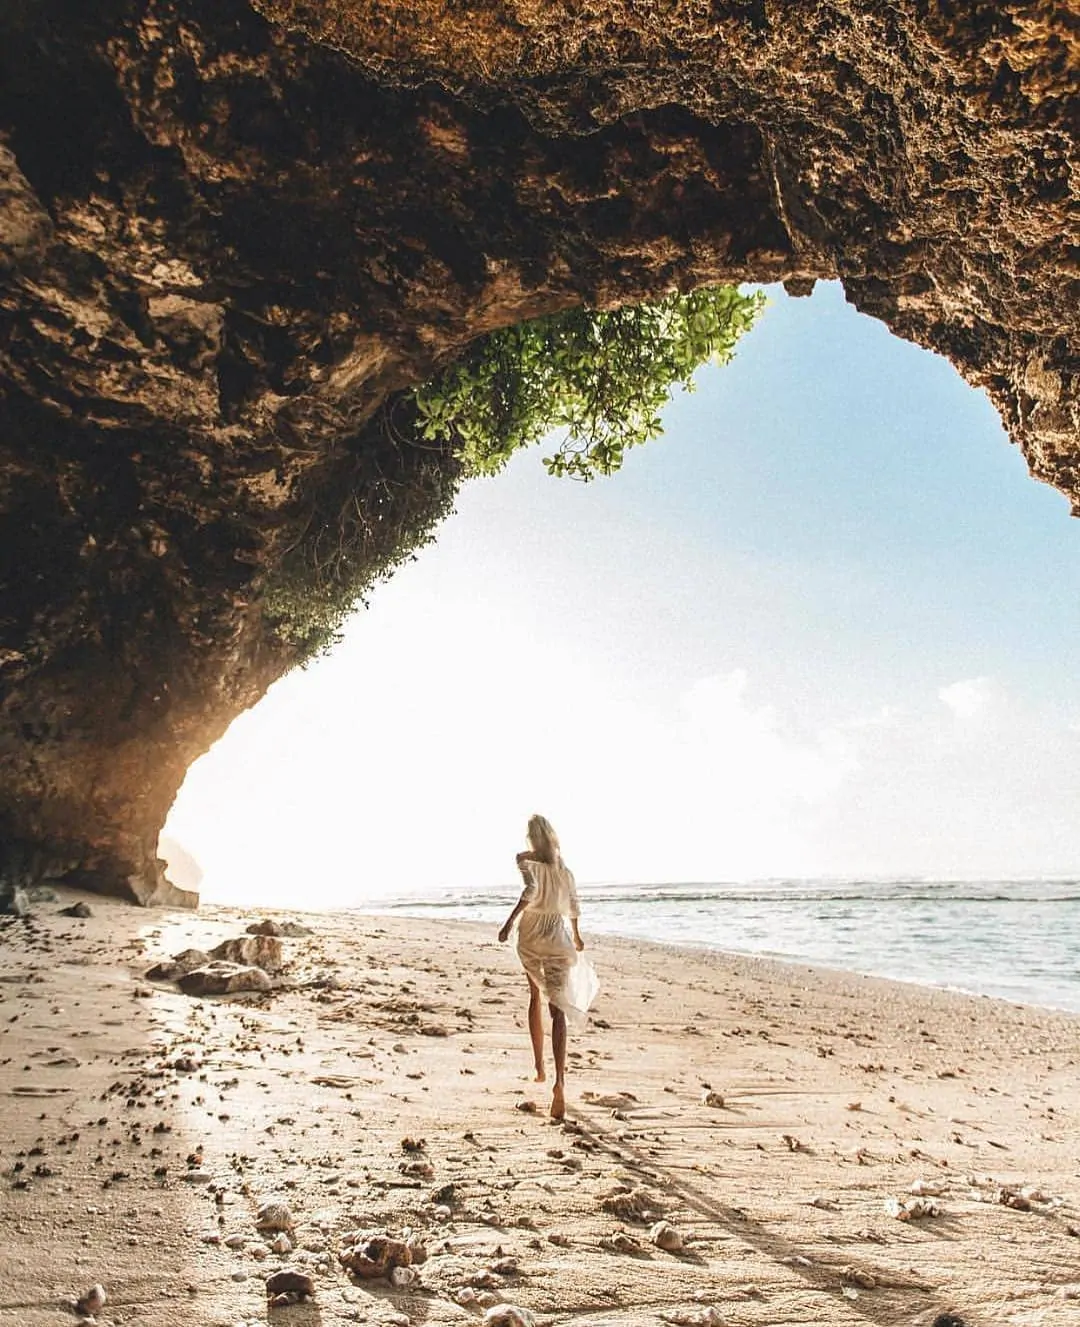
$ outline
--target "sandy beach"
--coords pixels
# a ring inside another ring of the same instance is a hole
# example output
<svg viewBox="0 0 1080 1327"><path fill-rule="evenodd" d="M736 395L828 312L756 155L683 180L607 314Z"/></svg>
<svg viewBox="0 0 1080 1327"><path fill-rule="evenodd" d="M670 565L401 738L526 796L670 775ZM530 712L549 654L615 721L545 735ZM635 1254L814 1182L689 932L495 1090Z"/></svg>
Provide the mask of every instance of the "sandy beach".
<svg viewBox="0 0 1080 1327"><path fill-rule="evenodd" d="M571 1038L566 1122L547 1118L547 1087L532 1083L524 983L512 949L475 924L205 907L193 914L148 911L61 890L0 930L0 1324L74 1323L73 1302L98 1283L107 1293L98 1324L479 1323L501 1305L518 1306L544 1327L680 1324L1062 1325L1080 1322L1080 1017L796 965L588 937L603 987L587 1029ZM262 919L299 922L313 933L280 940L285 964L272 992L202 998L144 978L150 965L190 947L206 950ZM389 1274L366 1280L345 1270L338 1255L381 1235L410 1250ZM268 1308L266 1277L284 1268L313 1280L313 1298ZM88 919L60 913L78 900L90 906Z"/></svg>

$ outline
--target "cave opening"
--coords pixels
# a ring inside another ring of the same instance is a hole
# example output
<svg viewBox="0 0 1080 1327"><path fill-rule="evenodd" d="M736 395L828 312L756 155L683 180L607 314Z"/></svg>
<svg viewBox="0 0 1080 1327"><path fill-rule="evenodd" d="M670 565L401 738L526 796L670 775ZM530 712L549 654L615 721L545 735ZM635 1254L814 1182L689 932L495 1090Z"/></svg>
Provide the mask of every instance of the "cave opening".
<svg viewBox="0 0 1080 1327"><path fill-rule="evenodd" d="M619 475L583 486L548 478L535 448L495 478L469 482L434 545L377 590L333 654L287 676L190 771L163 832L202 863L204 899L261 906L356 906L512 888L512 857L525 815L540 807L562 826L583 880L670 881L865 875L1043 875L1076 869L1080 847L1074 816L1080 702L1066 669L1078 646L1076 530L1060 493L1033 482L985 395L967 386L946 361L899 339L846 303L838 283L820 283L809 300L769 287L770 305L727 368L701 370L698 391L672 401L663 438L631 454Z"/></svg>

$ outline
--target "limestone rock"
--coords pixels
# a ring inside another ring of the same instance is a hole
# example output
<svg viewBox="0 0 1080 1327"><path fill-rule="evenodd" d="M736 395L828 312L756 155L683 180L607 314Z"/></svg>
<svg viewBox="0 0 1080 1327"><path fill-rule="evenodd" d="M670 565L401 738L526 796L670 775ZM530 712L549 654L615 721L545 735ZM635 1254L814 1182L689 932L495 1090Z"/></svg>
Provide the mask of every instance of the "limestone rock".
<svg viewBox="0 0 1080 1327"><path fill-rule="evenodd" d="M178 983L185 994L197 996L227 994L242 992L265 992L271 990L272 984L267 973L258 967L223 961L216 961L179 975Z"/></svg>

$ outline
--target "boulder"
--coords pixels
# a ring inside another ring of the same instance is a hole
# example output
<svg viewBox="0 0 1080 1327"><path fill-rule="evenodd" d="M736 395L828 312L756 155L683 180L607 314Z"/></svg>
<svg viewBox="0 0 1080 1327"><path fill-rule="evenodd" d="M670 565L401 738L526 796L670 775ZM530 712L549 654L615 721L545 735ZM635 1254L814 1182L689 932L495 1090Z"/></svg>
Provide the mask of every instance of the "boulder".
<svg viewBox="0 0 1080 1327"><path fill-rule="evenodd" d="M216 995L250 991L265 992L271 990L271 982L267 973L260 967L224 961L214 961L204 966L180 975L177 982L186 995Z"/></svg>
<svg viewBox="0 0 1080 1327"><path fill-rule="evenodd" d="M194 949L188 949L176 955L171 959L158 962L144 973L147 980L158 982L168 982L177 981L182 975L203 967L211 961L209 955L202 951Z"/></svg>
<svg viewBox="0 0 1080 1327"><path fill-rule="evenodd" d="M279 938L264 934L236 937L222 942L210 951L210 958L237 964L256 966L269 973L279 972L283 965L282 947Z"/></svg>
<svg viewBox="0 0 1080 1327"><path fill-rule="evenodd" d="M280 926L272 920L267 919L260 922L249 924L246 929L247 935L260 936L269 936L273 937L280 936L282 933Z"/></svg>

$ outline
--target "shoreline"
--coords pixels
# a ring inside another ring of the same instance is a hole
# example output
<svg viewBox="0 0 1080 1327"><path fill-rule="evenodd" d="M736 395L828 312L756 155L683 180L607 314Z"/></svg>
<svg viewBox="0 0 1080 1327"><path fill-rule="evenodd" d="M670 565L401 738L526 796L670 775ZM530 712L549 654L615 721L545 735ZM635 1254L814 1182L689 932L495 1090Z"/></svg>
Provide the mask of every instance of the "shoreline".
<svg viewBox="0 0 1080 1327"><path fill-rule="evenodd" d="M690 953L703 958L710 955L719 955L732 960L755 959L785 967L804 967L809 970L837 976L854 976L960 995L970 999L986 1000L1067 1015L1080 1019L1080 1004L1075 1008L1032 1000L1025 1000L992 992L944 984L916 977L907 978L866 969L839 966L773 951L733 949L716 944L647 939L619 932L594 930L590 934L603 937L605 941L623 941L633 945L670 951L674 954ZM447 924L451 923L489 929L498 923L461 917L439 919L424 912L410 912L410 907L425 908L424 904L404 904L382 910L363 907L316 910L311 915L340 913L365 917L399 917ZM512 905L512 901L507 903L507 912Z"/></svg>
<svg viewBox="0 0 1080 1327"><path fill-rule="evenodd" d="M0 937L0 1097L7 1099L0 1130L0 1323L42 1327L96 1281L110 1292L98 1324L226 1327L266 1319L265 1275L287 1266L315 1279L315 1300L286 1310L282 1323L357 1322L390 1327L480 1323L491 1296L530 1309L540 1327L769 1327L780 1322L866 1327L929 1327L947 1311L969 1327L1063 1327L1075 1321L1080 1295L1080 1184L1075 1173L1080 1015L814 965L595 934L586 938L603 986L587 1030L571 1038L567 1123L547 1120L547 1088L530 1082L524 982L514 954L476 921L425 921L396 914L207 906L197 914L139 909L60 889L58 902L37 904L34 925L6 924ZM196 943L204 949L264 917L302 921L314 934L286 941L283 983L269 994L198 999L144 979L151 962ZM429 1256L408 1284L349 1279L337 1258L348 1233L359 1228L422 1238ZM279 1255L255 1227L256 1208L273 1196L293 1209L293 1252ZM650 1236L663 1218L682 1246L664 1250ZM900 1221L887 1208L917 1201L927 1209ZM66 919L60 906L85 901L90 919Z"/></svg>

